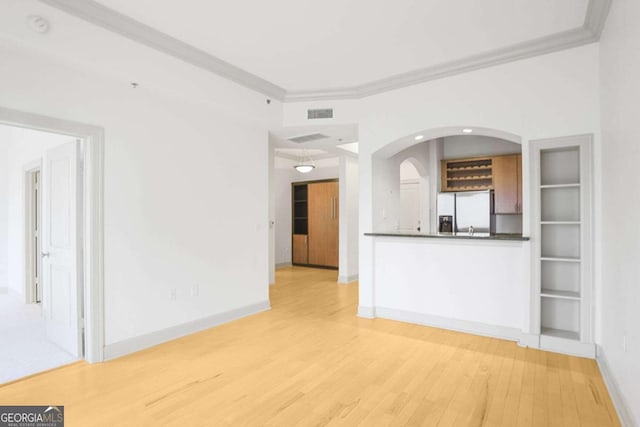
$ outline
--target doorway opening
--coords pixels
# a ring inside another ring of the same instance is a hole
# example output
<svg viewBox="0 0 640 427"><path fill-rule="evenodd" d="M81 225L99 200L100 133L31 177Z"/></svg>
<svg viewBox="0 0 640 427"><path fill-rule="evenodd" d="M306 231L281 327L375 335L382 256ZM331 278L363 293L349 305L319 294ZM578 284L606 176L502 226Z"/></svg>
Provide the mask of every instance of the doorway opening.
<svg viewBox="0 0 640 427"><path fill-rule="evenodd" d="M409 233L414 232L429 232L430 217L429 213L430 209L429 190L429 175L419 172L425 168L414 158L408 158L400 163L400 191L399 196L400 208L398 230Z"/></svg>
<svg viewBox="0 0 640 427"><path fill-rule="evenodd" d="M13 191L24 193L13 202L23 211L2 217L2 202L8 202L6 191L10 183L2 181L4 168L0 168L0 241L20 240L24 243L18 251L0 252L0 296L13 295L22 308L26 307L48 321L46 333L60 343L54 347L70 349L77 354L73 359L82 358L91 363L104 361L104 338L103 183L104 130L99 127L0 107L0 127L10 127L25 132L38 132L52 134L64 139L65 144L53 149L40 160L4 163L15 167ZM0 322L0 334L7 336L20 336L4 317ZM37 181L38 204L32 209L27 207L26 199L36 200L33 185ZM0 137L0 167L6 160L6 145ZM0 317L11 314L11 309L0 307ZM4 260L10 268L12 274L2 274ZM16 227L8 228L8 220L23 223ZM73 293L59 293L60 289L66 290L73 289ZM47 352L32 349L32 355ZM39 221L39 225L29 225L29 221ZM64 334L70 330L85 333ZM30 261L34 264L32 270L26 265ZM37 276L38 287L34 285L34 280ZM51 299L56 293L60 298ZM39 169L39 175L33 175Z"/></svg>
<svg viewBox="0 0 640 427"><path fill-rule="evenodd" d="M82 202L83 186L81 169L83 141L71 136L0 124L0 137L3 141L1 155L7 167L2 171L6 185L1 192L4 197L0 203L8 212L7 221L1 225L7 228L5 243L8 248L6 263L8 267L6 293L0 297L2 306L0 336L5 348L0 354L0 383L70 363L84 357L84 325L82 260L83 216Z"/></svg>
<svg viewBox="0 0 640 427"><path fill-rule="evenodd" d="M25 291L26 303L42 303L41 264L41 256L42 252L40 231L42 226L41 207L41 193L40 189L41 175L41 162L37 160L37 164L32 167L27 167L25 174L25 223L26 227L25 250L25 265L26 269L25 274Z"/></svg>

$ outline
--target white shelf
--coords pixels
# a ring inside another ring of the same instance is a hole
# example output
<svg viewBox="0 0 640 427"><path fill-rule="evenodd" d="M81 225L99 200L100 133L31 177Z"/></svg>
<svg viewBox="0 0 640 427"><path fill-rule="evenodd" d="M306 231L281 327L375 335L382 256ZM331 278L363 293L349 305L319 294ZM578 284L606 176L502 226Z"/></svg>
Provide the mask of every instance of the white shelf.
<svg viewBox="0 0 640 427"><path fill-rule="evenodd" d="M552 328L542 327L541 330L541 334L543 335L572 340L578 341L580 339L580 335L578 332Z"/></svg>
<svg viewBox="0 0 640 427"><path fill-rule="evenodd" d="M541 221L540 224L543 225L579 225L582 223L579 221Z"/></svg>
<svg viewBox="0 0 640 427"><path fill-rule="evenodd" d="M554 184L540 185L541 190L542 189L555 188L579 188L581 184L577 183L569 183L565 184Z"/></svg>
<svg viewBox="0 0 640 427"><path fill-rule="evenodd" d="M532 322L540 331L540 347L554 349L562 352L592 354L590 315L591 293L591 233L590 163L591 159L590 139L587 135L534 142L530 146L534 154L531 165L533 188L532 208L536 222L532 226L534 247L533 254L536 268L533 273L536 299L533 306L540 312L532 314Z"/></svg>
<svg viewBox="0 0 640 427"><path fill-rule="evenodd" d="M540 260L542 261L561 262L567 262L578 263L581 261L580 258L571 258L551 257L541 257Z"/></svg>
<svg viewBox="0 0 640 427"><path fill-rule="evenodd" d="M542 289L541 293L541 297L552 298L564 299L573 300L579 301L581 298L579 292L567 291L552 290L548 289Z"/></svg>

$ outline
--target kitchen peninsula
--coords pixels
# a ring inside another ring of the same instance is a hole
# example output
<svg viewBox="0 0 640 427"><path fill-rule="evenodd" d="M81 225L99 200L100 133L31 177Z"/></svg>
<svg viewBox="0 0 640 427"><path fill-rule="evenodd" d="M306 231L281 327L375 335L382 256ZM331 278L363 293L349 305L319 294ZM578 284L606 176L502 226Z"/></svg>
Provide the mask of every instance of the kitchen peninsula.
<svg viewBox="0 0 640 427"><path fill-rule="evenodd" d="M479 240L515 241L529 241L529 237L523 236L519 234L501 234L479 233L474 233L472 234L463 232L457 233L419 233L397 232L386 232L384 233L364 233L365 236L392 237L426 238L441 239L456 239Z"/></svg>
<svg viewBox="0 0 640 427"><path fill-rule="evenodd" d="M522 163L520 153L477 153L467 157L445 156L440 146L447 141L428 141L374 162L373 230L363 233L370 249L371 285L362 294L369 297L359 309L361 316L378 317L514 340L522 345L590 357L595 355L590 307L591 295L591 225L590 178L591 140L589 135L548 140L532 141ZM439 184L415 193L428 200L430 215L424 227L402 229L396 225L403 216L402 177L397 180L397 167L407 159L423 162L421 180ZM497 171L509 162L507 178L500 182Z"/></svg>

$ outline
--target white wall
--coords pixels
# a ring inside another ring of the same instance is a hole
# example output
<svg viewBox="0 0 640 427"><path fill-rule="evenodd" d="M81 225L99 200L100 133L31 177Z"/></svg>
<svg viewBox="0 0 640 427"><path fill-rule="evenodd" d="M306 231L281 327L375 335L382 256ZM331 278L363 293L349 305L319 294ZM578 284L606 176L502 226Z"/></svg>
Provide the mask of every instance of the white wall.
<svg viewBox="0 0 640 427"><path fill-rule="evenodd" d="M9 128L0 125L0 294L8 293L8 201L8 173L7 169L8 163L8 150Z"/></svg>
<svg viewBox="0 0 640 427"><path fill-rule="evenodd" d="M358 172L358 162L357 158L345 155L340 157L340 210L339 267L339 273L338 282L343 283L348 283L358 279L358 247L359 243L358 204L359 179Z"/></svg>
<svg viewBox="0 0 640 427"><path fill-rule="evenodd" d="M202 71L185 67L180 79L189 80L193 75L208 74L198 99L190 98L189 93L163 92L161 85L146 88L143 76L138 76L142 84L135 90L125 83L108 79L7 40L0 42L3 65L0 69L0 106L102 126L105 130L104 218L105 222L105 308L107 345L233 310L268 305L268 129L281 125L281 105L277 102L266 103L264 96ZM177 299L171 300L171 289L176 289ZM192 297L192 289L198 286L198 295Z"/></svg>
<svg viewBox="0 0 640 427"><path fill-rule="evenodd" d="M640 116L640 28L640 2L633 0L617 0L613 2L601 42L601 62L603 154L603 186L607 191L603 193L604 214L603 223L603 283L601 296L603 307L600 319L602 323L600 356L604 358L626 403L626 421L640 426L640 311L638 307L640 300L640 227L637 222L640 209L640 194L637 190L640 149L638 142L638 120Z"/></svg>
<svg viewBox="0 0 640 427"><path fill-rule="evenodd" d="M292 260L291 237L292 226L291 209L291 186L293 171L288 168L286 169L275 168L273 172L274 180L275 210L275 263L276 267L286 266L291 264Z"/></svg>
<svg viewBox="0 0 640 427"><path fill-rule="evenodd" d="M491 155L501 155L521 153L522 148L520 144L516 144L509 141L505 141L495 138L478 135L459 135L444 138L444 159L450 159Z"/></svg>
<svg viewBox="0 0 640 427"><path fill-rule="evenodd" d="M8 287L10 292L24 297L25 290L25 167L30 166L35 162L40 162L47 150L73 140L73 138L63 135L58 135L19 128L9 128L9 143L7 152L8 194L8 237L7 241L8 253Z"/></svg>
<svg viewBox="0 0 640 427"><path fill-rule="evenodd" d="M524 287L515 285L525 281L523 264L527 262L527 242L478 241L422 238L384 237L375 237L375 290L376 314L395 319L437 325L444 319L457 319L458 328L475 332L484 331L508 338L518 338L523 322L522 301L524 297ZM449 327L457 323L445 322ZM471 325L459 326L464 321Z"/></svg>
<svg viewBox="0 0 640 427"><path fill-rule="evenodd" d="M432 194L435 190L434 184L438 182L438 168L434 167L432 146L439 143L435 140L418 143L393 155L389 158L376 156L373 172L373 186L378 197L373 201L375 214L373 231L398 231L400 224L401 207L400 196L401 181L403 177L402 163L409 160L418 174L420 190L419 195L421 231L425 232L429 231Z"/></svg>

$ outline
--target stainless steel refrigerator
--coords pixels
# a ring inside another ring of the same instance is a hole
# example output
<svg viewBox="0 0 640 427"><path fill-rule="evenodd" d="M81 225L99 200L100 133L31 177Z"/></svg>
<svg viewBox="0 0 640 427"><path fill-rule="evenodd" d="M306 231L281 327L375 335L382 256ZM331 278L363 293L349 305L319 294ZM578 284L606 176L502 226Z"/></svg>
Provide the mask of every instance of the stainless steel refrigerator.
<svg viewBox="0 0 640 427"><path fill-rule="evenodd" d="M489 190L483 191L451 192L439 193L437 199L437 212L439 224L439 232L450 231L447 229L443 231L443 225L450 221L452 224L451 231L458 233L467 233L471 232L474 234L480 233L485 234L495 232L493 202L493 191Z"/></svg>

